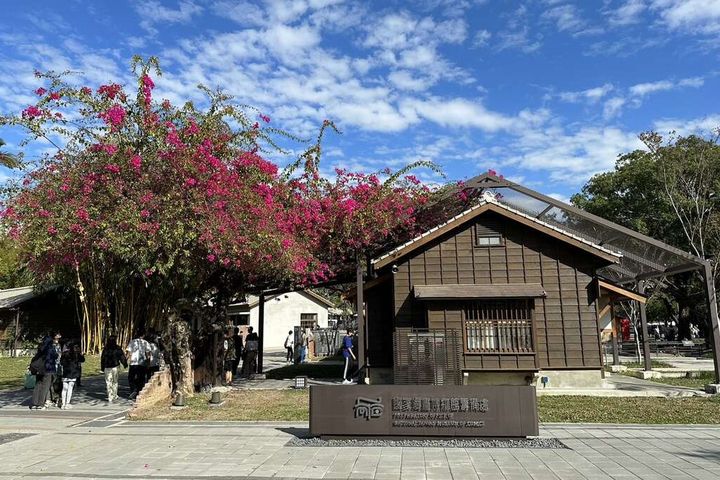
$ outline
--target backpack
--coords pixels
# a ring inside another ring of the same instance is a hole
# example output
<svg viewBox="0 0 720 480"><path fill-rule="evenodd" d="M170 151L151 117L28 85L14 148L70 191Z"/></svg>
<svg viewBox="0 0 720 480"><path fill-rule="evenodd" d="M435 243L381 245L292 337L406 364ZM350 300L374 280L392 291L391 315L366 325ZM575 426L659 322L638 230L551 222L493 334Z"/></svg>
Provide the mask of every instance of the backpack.
<svg viewBox="0 0 720 480"><path fill-rule="evenodd" d="M42 352L38 352L33 358L30 363L28 369L32 375L45 375L45 360L44 356Z"/></svg>

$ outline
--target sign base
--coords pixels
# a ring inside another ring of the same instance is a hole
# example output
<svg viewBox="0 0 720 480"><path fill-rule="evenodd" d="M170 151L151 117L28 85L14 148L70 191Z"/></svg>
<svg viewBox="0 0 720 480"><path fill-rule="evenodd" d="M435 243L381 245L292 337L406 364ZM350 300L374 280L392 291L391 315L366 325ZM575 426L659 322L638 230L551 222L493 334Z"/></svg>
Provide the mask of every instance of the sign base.
<svg viewBox="0 0 720 480"><path fill-rule="evenodd" d="M450 385L446 386L424 385L360 385L354 386L328 385L310 386L310 435L326 438L435 438L452 437L519 438L539 435L536 393L533 386L520 386Z"/></svg>

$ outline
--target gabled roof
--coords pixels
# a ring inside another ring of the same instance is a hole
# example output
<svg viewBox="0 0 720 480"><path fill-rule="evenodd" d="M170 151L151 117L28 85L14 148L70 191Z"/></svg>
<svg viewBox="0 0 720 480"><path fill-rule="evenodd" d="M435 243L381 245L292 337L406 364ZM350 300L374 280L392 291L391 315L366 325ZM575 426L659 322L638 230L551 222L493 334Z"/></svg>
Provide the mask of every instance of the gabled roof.
<svg viewBox="0 0 720 480"><path fill-rule="evenodd" d="M12 309L27 301L32 299L39 295L39 293L35 291L33 286L25 286L27 287L22 287L0 290L0 309Z"/></svg>
<svg viewBox="0 0 720 480"><path fill-rule="evenodd" d="M564 231L585 239L590 242L607 248L622 255L619 263L612 264L599 270L598 274L609 280L624 284L702 269L708 261L697 256L571 205L495 175L487 173L473 178L465 182L460 189L471 197L492 193L498 202L511 208L522 211L527 215L555 226Z"/></svg>
<svg viewBox="0 0 720 480"><path fill-rule="evenodd" d="M333 302L311 290L298 290L294 292L305 296L316 302L324 305L329 308L332 308L336 306ZM248 295L248 302L240 302L230 305L233 307L243 306L251 309L257 307L259 304L259 297L255 295ZM266 295L266 303L274 298L281 296L284 293L278 293L274 294ZM290 291L285 293L291 293Z"/></svg>
<svg viewBox="0 0 720 480"><path fill-rule="evenodd" d="M437 238L488 211L492 211L561 240L605 260L610 263L618 263L622 255L614 251L550 224L504 204L500 203L494 195L490 193L483 194L477 204L453 217L449 220L427 231L377 258L371 261L376 268L381 268L404 256Z"/></svg>

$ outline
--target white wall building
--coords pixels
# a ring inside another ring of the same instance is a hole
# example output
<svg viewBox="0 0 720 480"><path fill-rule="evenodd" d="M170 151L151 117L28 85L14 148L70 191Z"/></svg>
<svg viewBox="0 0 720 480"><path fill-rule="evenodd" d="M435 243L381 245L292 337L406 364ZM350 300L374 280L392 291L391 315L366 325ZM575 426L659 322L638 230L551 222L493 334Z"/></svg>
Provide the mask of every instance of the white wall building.
<svg viewBox="0 0 720 480"><path fill-rule="evenodd" d="M312 291L295 291L273 295L267 295L265 299L264 346L265 350L283 349L285 339L294 326L299 326L312 328L316 323L319 328L328 328L328 311L335 305L330 301ZM258 334L259 298L254 295L248 295L248 301L230 305L228 309L228 315L231 322L235 325L250 325Z"/></svg>

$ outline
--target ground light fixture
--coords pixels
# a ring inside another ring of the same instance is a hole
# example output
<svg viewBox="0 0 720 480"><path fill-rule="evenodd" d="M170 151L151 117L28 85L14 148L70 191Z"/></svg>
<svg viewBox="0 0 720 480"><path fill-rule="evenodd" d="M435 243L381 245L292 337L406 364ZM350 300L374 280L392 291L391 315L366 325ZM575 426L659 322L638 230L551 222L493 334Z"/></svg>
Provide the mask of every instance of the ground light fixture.
<svg viewBox="0 0 720 480"><path fill-rule="evenodd" d="M298 376L294 378L294 383L293 388L298 389L302 389L307 388L308 384L308 377L306 376Z"/></svg>

